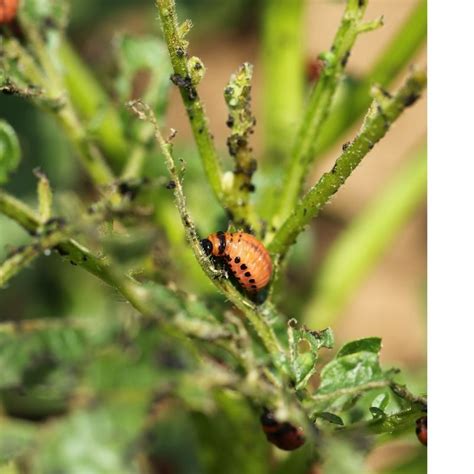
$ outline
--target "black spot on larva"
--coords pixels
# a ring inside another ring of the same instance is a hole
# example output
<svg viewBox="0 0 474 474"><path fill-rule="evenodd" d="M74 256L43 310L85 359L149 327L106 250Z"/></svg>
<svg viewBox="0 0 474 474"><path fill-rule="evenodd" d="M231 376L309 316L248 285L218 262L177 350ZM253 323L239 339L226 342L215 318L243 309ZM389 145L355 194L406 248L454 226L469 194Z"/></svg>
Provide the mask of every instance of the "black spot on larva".
<svg viewBox="0 0 474 474"><path fill-rule="evenodd" d="M250 277L251 275L251 273L247 271L247 273L246 271L244 275L247 277Z"/></svg>
<svg viewBox="0 0 474 474"><path fill-rule="evenodd" d="M241 260L240 261L240 257L236 256L238 257L235 257L234 262L235 260L235 263L239 264Z"/></svg>
<svg viewBox="0 0 474 474"><path fill-rule="evenodd" d="M77 263L71 260L70 263L71 265L76 266L77 266Z"/></svg>
<svg viewBox="0 0 474 474"><path fill-rule="evenodd" d="M88 260L88 257L85 255L82 256L82 261L85 262Z"/></svg>
<svg viewBox="0 0 474 474"><path fill-rule="evenodd" d="M255 283L255 279L250 279L249 282L251 283Z"/></svg>
<svg viewBox="0 0 474 474"><path fill-rule="evenodd" d="M167 183L166 188L170 190L172 189L175 189L176 187L176 183L172 180L171 180Z"/></svg>
<svg viewBox="0 0 474 474"><path fill-rule="evenodd" d="M345 142L342 146L342 150L345 151L346 151L349 146L350 146L350 142Z"/></svg>
<svg viewBox="0 0 474 474"><path fill-rule="evenodd" d="M255 285L251 285L251 288L255 289L258 287Z"/></svg>
<svg viewBox="0 0 474 474"><path fill-rule="evenodd" d="M218 254L221 255L224 253L226 246L226 240L225 236L223 232L219 232L216 234L219 240Z"/></svg>
<svg viewBox="0 0 474 474"><path fill-rule="evenodd" d="M243 264L239 267L243 270L246 270L248 268L246 264Z"/></svg>

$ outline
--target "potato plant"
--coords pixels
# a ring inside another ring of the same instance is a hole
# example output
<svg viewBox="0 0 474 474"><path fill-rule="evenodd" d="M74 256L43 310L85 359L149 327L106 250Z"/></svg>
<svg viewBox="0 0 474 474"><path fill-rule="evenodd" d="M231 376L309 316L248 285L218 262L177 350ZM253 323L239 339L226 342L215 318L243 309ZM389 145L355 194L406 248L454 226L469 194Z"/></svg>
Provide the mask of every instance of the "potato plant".
<svg viewBox="0 0 474 474"><path fill-rule="evenodd" d="M205 62L192 54L191 20L178 17L175 0L157 0L153 7L163 35L136 36L118 33L113 43L114 68L102 85L68 39L69 4L59 0L22 0L14 19L4 19L0 31L0 86L3 103L16 110L24 125L38 123L37 147L26 150L13 120L0 120L0 243L6 246L0 266L0 471L8 473L314 472L345 474L366 472L364 457L375 447L404 436L417 445L414 457L391 472L425 472L426 450L415 438L416 421L427 415L427 396L409 387L402 371L380 365L381 339L373 334L355 341L339 341L330 326L399 229L422 203L426 192L426 150L420 149L361 217L349 225L335 241L309 283L306 293L284 280L293 258L313 252L307 229L360 164L383 137L407 107L415 106L426 85L426 70L408 64L426 37L426 1L420 1L365 77L350 80L345 71L355 41L383 26L383 18L365 19L368 0L346 0L331 48L318 57L318 77L309 87L304 81L303 0L266 0L261 8L264 127L256 123L252 106L252 64L245 62L231 75L224 91L216 90L216 98L226 102L227 151L218 148L198 89L207 78ZM257 294L249 293L232 278L224 261L206 255L200 240L217 231L249 233L265 245L274 267L269 285ZM189 147L177 142L178 127L166 120L171 88L177 88L194 137ZM359 131L343 147L333 165L314 182L308 182L308 174L322 154L356 123ZM252 146L253 134L263 135L264 149L257 155ZM400 72L405 78L397 88L391 84ZM304 443L293 441L297 430Z"/></svg>

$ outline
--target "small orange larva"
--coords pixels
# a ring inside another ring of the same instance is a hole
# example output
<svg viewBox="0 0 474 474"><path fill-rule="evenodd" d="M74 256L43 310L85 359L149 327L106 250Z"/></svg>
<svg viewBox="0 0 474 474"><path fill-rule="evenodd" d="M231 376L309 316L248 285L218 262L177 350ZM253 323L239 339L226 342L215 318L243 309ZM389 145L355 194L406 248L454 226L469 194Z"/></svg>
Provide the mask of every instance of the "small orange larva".
<svg viewBox="0 0 474 474"><path fill-rule="evenodd" d="M207 255L212 255L219 258L222 258L241 286L249 293L254 293L265 287L268 283L271 277L272 269L272 262L268 252L260 241L250 234L242 232L230 233L218 232L209 235L206 239L201 240L201 244Z"/></svg>
<svg viewBox="0 0 474 474"><path fill-rule="evenodd" d="M18 8L19 0L0 0L0 24L5 24L11 22L15 18Z"/></svg>

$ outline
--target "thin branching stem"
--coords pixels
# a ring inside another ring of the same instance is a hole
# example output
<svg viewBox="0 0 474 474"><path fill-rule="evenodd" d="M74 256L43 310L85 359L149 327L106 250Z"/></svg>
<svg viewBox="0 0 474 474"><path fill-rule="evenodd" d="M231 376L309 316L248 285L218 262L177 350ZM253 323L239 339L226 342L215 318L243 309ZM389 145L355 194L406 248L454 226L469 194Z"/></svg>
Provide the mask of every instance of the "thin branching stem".
<svg viewBox="0 0 474 474"><path fill-rule="evenodd" d="M367 6L367 1L348 0L342 20L332 45L331 51L322 55L324 66L319 79L313 89L306 112L301 123L291 155L285 170L282 189L273 223L278 227L291 213L304 185L304 180L307 175L308 169L314 157L315 145L323 124L328 114L337 88L343 77L343 73L355 40L360 33L372 30L382 25L381 19L363 24L362 19Z"/></svg>
<svg viewBox="0 0 474 474"><path fill-rule="evenodd" d="M349 81L341 91L342 98L334 104L326 121L323 126L315 147L315 159L321 157L327 149L334 145L342 135L366 110L370 104L370 97L369 93L371 85L375 83L379 84L383 87L387 87L393 82L412 59L414 55L426 41L427 25L427 0L420 0L410 13L408 17L380 54L373 65L362 79Z"/></svg>
<svg viewBox="0 0 474 474"><path fill-rule="evenodd" d="M174 73L171 80L179 87L184 106L188 116L196 143L208 181L217 199L227 208L226 201L222 185L222 176L221 165L209 127L209 123L201 100L192 79L188 64L187 42L184 38L191 24L185 22L180 29L174 0L156 0L164 38L167 44Z"/></svg>
<svg viewBox="0 0 474 474"><path fill-rule="evenodd" d="M268 247L277 260L281 260L307 224L318 215L321 209L345 182L362 160L374 146L387 132L393 122L398 118L405 108L413 104L419 97L426 84L426 71L413 71L394 96L381 89L374 87L373 93L375 98L360 130L355 139L348 145L340 156L331 170L323 175L320 179L306 194L299 202L294 210L278 231Z"/></svg>

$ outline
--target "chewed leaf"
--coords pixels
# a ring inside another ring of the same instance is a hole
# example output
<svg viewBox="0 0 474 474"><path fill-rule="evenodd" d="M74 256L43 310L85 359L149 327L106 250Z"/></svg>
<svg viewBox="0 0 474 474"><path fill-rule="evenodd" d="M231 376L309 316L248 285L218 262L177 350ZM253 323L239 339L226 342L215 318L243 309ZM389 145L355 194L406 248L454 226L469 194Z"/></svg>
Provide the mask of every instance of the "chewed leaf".
<svg viewBox="0 0 474 474"><path fill-rule="evenodd" d="M340 357L359 352L363 351L370 352L377 354L381 351L382 343L381 338L375 337L371 337L352 341L341 347L336 357Z"/></svg>
<svg viewBox="0 0 474 474"><path fill-rule="evenodd" d="M298 328L296 320L293 319L288 322L288 334L290 349L290 356L291 366L297 389L301 389L305 387L309 380L316 370L316 364L318 357L318 353L321 348L332 348L334 343L334 338L332 330L328 328L321 331L312 331L305 327ZM301 347L301 343L305 343L308 349L304 352Z"/></svg>
<svg viewBox="0 0 474 474"><path fill-rule="evenodd" d="M7 182L9 177L9 174L15 170L19 164L21 155L20 150L20 145L15 131L6 121L0 120L0 184Z"/></svg>

